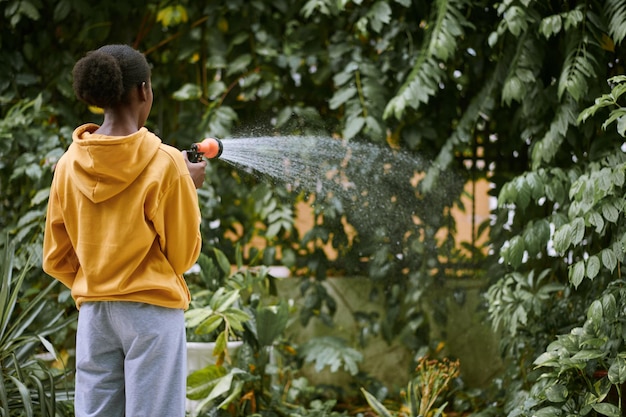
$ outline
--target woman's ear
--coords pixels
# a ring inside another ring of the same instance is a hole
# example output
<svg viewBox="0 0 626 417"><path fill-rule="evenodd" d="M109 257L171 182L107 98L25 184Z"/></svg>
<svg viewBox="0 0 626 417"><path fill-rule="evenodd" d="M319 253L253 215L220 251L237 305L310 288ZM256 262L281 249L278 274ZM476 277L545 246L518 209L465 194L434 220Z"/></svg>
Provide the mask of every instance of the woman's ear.
<svg viewBox="0 0 626 417"><path fill-rule="evenodd" d="M147 101L148 99L148 88L149 88L146 82L142 82L138 87L138 96L141 102L142 101Z"/></svg>

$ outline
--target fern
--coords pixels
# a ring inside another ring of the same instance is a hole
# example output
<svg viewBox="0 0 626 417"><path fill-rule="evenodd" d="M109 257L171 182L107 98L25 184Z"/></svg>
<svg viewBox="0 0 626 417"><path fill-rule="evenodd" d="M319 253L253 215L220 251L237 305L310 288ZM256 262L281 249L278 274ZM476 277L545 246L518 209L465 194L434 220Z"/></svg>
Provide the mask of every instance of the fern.
<svg viewBox="0 0 626 417"><path fill-rule="evenodd" d="M508 106L514 101L523 102L525 98L529 96L529 89L542 87L537 80L543 64L541 60L543 44L539 44L537 39L527 34L523 34L518 41L516 52L511 61L509 72L502 88L502 102Z"/></svg>
<svg viewBox="0 0 626 417"><path fill-rule="evenodd" d="M362 354L358 351L348 346L345 340L339 337L327 336L314 338L310 340L301 347L300 354L306 363L315 362L315 370L319 372L328 366L331 372L336 372L340 367L352 375L356 375L359 370L357 364L363 360Z"/></svg>
<svg viewBox="0 0 626 417"><path fill-rule="evenodd" d="M333 78L337 90L329 101L329 108L336 109L343 105L345 109L345 126L342 133L343 139L350 140L362 131L374 139L379 141L385 136L381 117L385 101L384 89L380 82L383 76L379 68L369 62L357 61L351 61L344 66L344 70L336 74Z"/></svg>
<svg viewBox="0 0 626 417"><path fill-rule="evenodd" d="M532 151L532 166L533 170L537 169L544 163L550 163L557 153L561 145L570 126L575 126L577 122L577 114L578 108L572 100L567 100L559 106L548 130L542 138L534 144Z"/></svg>
<svg viewBox="0 0 626 417"><path fill-rule="evenodd" d="M422 51L407 78L396 95L388 102L383 115L385 119L393 116L400 121L407 107L417 109L422 104L427 104L430 98L436 94L438 86L445 76L444 70L440 66L440 61L445 61L453 55L456 50L458 41L464 34L464 28L472 26L461 12L466 5L466 0L437 0L435 6L433 27L427 27L427 36L424 41Z"/></svg>
<svg viewBox="0 0 626 417"><path fill-rule="evenodd" d="M457 39L464 35L464 27L474 28L473 24L466 20L461 11L465 4L465 0L441 0L436 3L437 9L437 16L430 39L427 53L445 62L455 51L457 44Z"/></svg>
<svg viewBox="0 0 626 417"><path fill-rule="evenodd" d="M588 36L577 31L568 32L566 50L566 57L563 69L560 76L558 86L558 96L560 100L566 92L577 102L586 97L589 90L587 79L596 77L599 67L598 63L594 55L590 53L589 48L596 46L600 50L599 45Z"/></svg>
<svg viewBox="0 0 626 417"><path fill-rule="evenodd" d="M454 154L458 145L471 142L473 135L473 131L477 122L483 117L490 114L494 110L496 103L495 98L497 94L510 60L506 59L498 60L497 66L480 91L473 97L467 109L460 119L457 126L449 137L437 156L434 163L427 173L421 184L422 190L428 192L435 190L441 173L449 168L454 158Z"/></svg>
<svg viewBox="0 0 626 417"><path fill-rule="evenodd" d="M626 2L622 0L605 0L604 12L608 20L608 34L612 37L615 44L619 44L626 36L626 25L623 24L626 20Z"/></svg>

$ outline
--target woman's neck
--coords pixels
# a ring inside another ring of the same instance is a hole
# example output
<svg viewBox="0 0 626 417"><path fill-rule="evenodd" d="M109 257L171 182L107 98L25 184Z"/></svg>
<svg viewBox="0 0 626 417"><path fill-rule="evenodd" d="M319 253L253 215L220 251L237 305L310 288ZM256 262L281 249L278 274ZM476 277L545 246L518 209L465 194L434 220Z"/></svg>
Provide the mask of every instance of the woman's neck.
<svg viewBox="0 0 626 417"><path fill-rule="evenodd" d="M138 125L137 118L127 108L123 111L115 111L110 109L105 111L103 124L93 133L111 136L127 136L137 132L142 127Z"/></svg>

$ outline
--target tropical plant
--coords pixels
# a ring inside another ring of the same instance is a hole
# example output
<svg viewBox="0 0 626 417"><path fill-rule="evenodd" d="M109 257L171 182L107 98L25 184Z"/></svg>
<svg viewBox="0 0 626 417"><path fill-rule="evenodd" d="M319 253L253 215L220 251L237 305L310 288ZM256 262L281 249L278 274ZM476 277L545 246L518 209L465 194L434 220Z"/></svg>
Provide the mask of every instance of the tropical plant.
<svg viewBox="0 0 626 417"><path fill-rule="evenodd" d="M267 3L238 0L228 2L167 4L134 0L96 9L86 1L36 2L29 0L9 0L0 4L8 23L3 27L0 75L1 114L5 117L12 104L41 93L52 112L45 125L57 130L60 145L69 143L71 126L101 118L72 98L71 65L86 51L111 42L127 42L143 50L153 66L154 107L147 126L159 133L165 142L183 148L205 135L223 137L271 135L320 135L364 143L373 143L387 150L394 146L429 159L452 133L463 110L456 102L471 96L485 96L473 88L482 82L482 74L468 70L475 64L464 62L466 49L480 44L485 33L472 34L471 28L487 28L491 14L482 12L484 5L463 1L370 0L362 2L307 1ZM425 195L412 183L413 169L400 190L388 185L388 178L401 175L373 163L356 163L349 167L363 194L389 193L383 216L371 216L367 223L350 210L350 200L314 190L293 193L293 184L267 184L218 161L208 169L209 182L202 195L205 241L220 247L232 260L237 242L249 245L260 236L266 246L263 263L284 263L300 273L323 281L329 271L366 275L377 281L387 280L391 290L382 294L389 314L371 322L371 333L391 339L403 333L415 349L427 345L428 321L420 306L430 300L419 295L427 288L437 287L446 277L449 249L454 246L454 226L448 209L461 193L462 181L452 181L437 187L431 177L429 189L446 191L436 195ZM307 284L312 308L303 310L303 318L331 321L333 302L320 291L319 283ZM453 155L460 147L465 153L474 118L464 117L462 143L448 147L438 177L443 183L450 178L446 173L460 166ZM303 236L286 221L301 200L314 205L314 228ZM33 131L31 149L38 149L42 136ZM37 184L39 201L45 203L45 185ZM325 249L329 246L341 255L330 260ZM36 220L41 221L43 212L37 204ZM442 235L446 249L437 253ZM476 58L477 65L488 59L486 54ZM457 65L466 78L454 76ZM3 196L8 202L25 196ZM363 210L369 211L367 201L362 201ZM359 235L354 239L347 224ZM478 108L471 114L477 117L482 109ZM245 255L254 258L254 249ZM436 111L425 110L432 104Z"/></svg>
<svg viewBox="0 0 626 417"><path fill-rule="evenodd" d="M237 409L243 416L256 411L257 401L269 391L269 378L265 372L269 359L269 351L286 327L287 312L285 303L274 306L266 306L267 300L261 300L262 296L269 294L266 286L271 279L266 268L256 269L243 266L241 257L236 271L231 274L231 265L225 254L217 248L212 248L209 255L201 254L199 261L199 280L188 277L194 300L191 307L186 313L186 322L194 337L203 336L216 343L212 354L218 358L214 363L191 373L188 378L188 398L197 401L196 411L209 407ZM244 343L233 360L229 354L227 341L240 338Z"/></svg>
<svg viewBox="0 0 626 417"><path fill-rule="evenodd" d="M602 132L595 117L578 124L577 115L608 90L605 80L624 71L624 0L519 1L457 0L370 0L337 2L333 0L194 2L168 3L132 0L94 6L85 0L62 1L5 0L0 5L6 24L0 27L0 114L8 125L41 93L41 108L51 111L15 128L23 134L9 145L26 143L28 148L2 152L2 227L17 233L24 226L22 241L36 247L49 176L46 164L37 153L45 141L55 153L69 142L69 126L100 118L72 98L70 68L78 56L107 42L126 42L142 49L154 66L155 105L149 124L167 142L183 149L202 136L325 135L404 150L433 161L421 183L403 194L383 181L367 188L370 179L381 178L372 163L350 168L364 173L363 194L388 191L392 205L373 211L376 222L394 218L389 228L370 228L349 210L349 202L314 190L295 195L293 188L262 184L257 178L218 162L211 164L202 197L205 241L221 248L233 260L238 242L247 245L247 262L261 253L253 247L260 236L267 250L263 251L264 264L283 262L299 274L316 278L306 284L311 307L302 318L331 320L334 303L319 289L329 270L362 275L385 283L387 290L378 295L386 307L386 315L371 321L370 334L401 338L416 351L430 344L430 322L445 322L445 305L437 295L447 279L489 278L494 286L487 296L489 315L500 324L515 324L502 329L503 357L515 357L504 376L510 395L500 403L505 409L514 409L539 375L532 363L557 336L581 325L592 302L600 297L608 282L619 274L620 254L611 235L621 227L620 187L600 183L608 179L618 185L622 138L614 132ZM470 255L457 251L454 220L450 208L463 191L462 182L447 182L456 170L466 179L488 179L499 202L490 225L490 263L476 249L478 233L472 233ZM313 202L313 229L303 236L283 220L299 201ZM587 192L595 187L616 191L606 200ZM330 259L324 249L331 246L339 256ZM269 208L260 216L257 208L267 202ZM599 204L587 213L588 204Z"/></svg>
<svg viewBox="0 0 626 417"><path fill-rule="evenodd" d="M49 187L52 177L52 168L64 150L64 141L63 136L68 134L66 130L59 131L59 127L49 122L54 112L44 100L43 95L39 94L33 99L25 98L17 101L2 113L3 117L0 121L0 188L2 192L0 199L0 229L4 235L8 234L19 252L25 251L24 258L30 253L41 253L44 218L47 202ZM16 260L18 264L25 260ZM5 243L1 240L0 245Z"/></svg>
<svg viewBox="0 0 626 417"><path fill-rule="evenodd" d="M66 414L67 408L64 404L71 403L73 394L71 381L66 377L71 373L66 368L54 369L48 364L37 358L36 353L46 352L54 355L55 359L62 362L59 355L50 341L49 336L65 328L75 321L75 315L64 317L63 311L50 317L48 307L52 301L50 296L58 282L53 281L35 295L30 294L23 284L28 271L33 266L31 258L14 277L14 249L12 243L3 247L0 280L0 382L0 414L4 416L34 416L55 417Z"/></svg>
<svg viewBox="0 0 626 417"><path fill-rule="evenodd" d="M390 411L381 403L377 397L363 388L361 390L367 401L377 415L384 417L403 416L412 417L429 416L442 417L448 402L443 400L445 391L449 389L449 384L460 375L460 361L452 361L448 358L439 359L431 359L425 356L419 359L414 375L403 393L405 403L395 412ZM437 405L436 409L432 408Z"/></svg>
<svg viewBox="0 0 626 417"><path fill-rule="evenodd" d="M243 331L243 323L251 319L249 315L239 307L241 298L239 289L232 289L222 285L215 286L215 282L209 278L215 276L215 265L212 259L201 252L198 262L197 278L193 277L193 273L186 273L188 284L193 295L190 307L185 313L186 326L194 332L188 333L188 341L207 341L216 342L216 356L222 352L228 341L240 338ZM230 272L230 263L222 251L214 248L212 251L216 258L221 271Z"/></svg>
<svg viewBox="0 0 626 417"><path fill-rule="evenodd" d="M582 415L588 415L593 411L608 417L618 417L623 415L623 385L626 381L626 340L623 327L625 306L624 299L626 292L624 280L618 280L611 283L601 298L592 303L587 313L587 318L582 326L573 328L570 333L557 336L557 339L549 344L545 353L539 356L534 363L543 373L531 391L531 400L524 404L526 411L532 410L533 415L542 416L555 415L576 410ZM611 390L615 393L615 400L609 397ZM515 415L523 415L518 411Z"/></svg>
<svg viewBox="0 0 626 417"><path fill-rule="evenodd" d="M578 120L583 123L602 110L610 110L602 126L604 130L616 123L617 129L598 136L585 161L565 170L552 170L558 189L543 181L545 172L530 173L518 179L519 183L529 188L531 199L541 198L549 192L551 199L558 195L559 203L563 207L541 222L554 228L551 233L534 233L544 246L548 237L551 241L551 257L562 260L541 273L535 283L532 270L523 278L517 273L510 274L519 282L514 292L502 290L514 287L502 281L493 285L489 293L491 315L497 325L503 318L512 335L520 335L520 331L534 338L547 323L552 326L558 324L570 332L561 333L556 326L541 338L547 349L532 361L537 369L527 378L534 383L508 415L551 415L575 412L584 415L598 414L612 416L622 415L621 386L626 380L623 370L626 345L621 327L624 319L623 297L624 293L620 266L624 261L623 243L626 239L626 231L623 224L626 160L623 150L625 108L619 103L626 90L626 76L615 76L608 80L612 91L601 96L578 116ZM502 252L504 258L516 266L522 266L522 257L536 254L528 248L530 240L516 235ZM616 405L604 402L612 386L620 394ZM567 276L568 285L552 282L547 277L555 278L557 272ZM504 203L514 195L505 186L500 197ZM608 371L607 376L598 380L594 379L596 371ZM554 314L555 310L564 313L566 320ZM525 290L525 286L534 287L532 293ZM578 316L585 307L586 316ZM543 327L533 324L543 320ZM532 345L526 341L525 352Z"/></svg>
<svg viewBox="0 0 626 417"><path fill-rule="evenodd" d="M362 359L362 355L339 338L323 337L314 338L299 346L287 340L284 333L289 324L298 321L290 318L291 311L288 300L280 299L270 269L264 266L243 265L243 258L239 256L233 273L226 255L218 248L210 248L209 254L201 253L196 277L188 276L194 300L190 309L186 312L187 324L192 333L191 340L197 339L216 341L213 353L216 358L215 362L191 373L188 379L188 398L197 402L195 410L201 412L209 407L227 410L232 415L251 415L268 412L314 415L328 409L335 403L309 387L299 373L303 364L313 362L317 371L327 368L332 372L344 369L354 375L358 374L358 362ZM229 353L226 340L237 339L243 342L233 357Z"/></svg>

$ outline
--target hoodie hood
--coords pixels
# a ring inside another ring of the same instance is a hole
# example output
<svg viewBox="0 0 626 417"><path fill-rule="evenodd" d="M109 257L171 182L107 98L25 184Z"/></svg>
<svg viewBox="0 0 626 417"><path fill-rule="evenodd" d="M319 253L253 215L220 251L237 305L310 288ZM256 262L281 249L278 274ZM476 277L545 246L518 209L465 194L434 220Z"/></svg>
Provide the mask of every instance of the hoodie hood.
<svg viewBox="0 0 626 417"><path fill-rule="evenodd" d="M144 170L158 150L162 141L156 136L143 127L135 133L128 136L108 136L93 133L100 127L95 124L87 124L77 128L73 134L73 141L68 150L67 155L70 168L69 175L76 186L89 200L98 203L112 198L127 188Z"/></svg>

